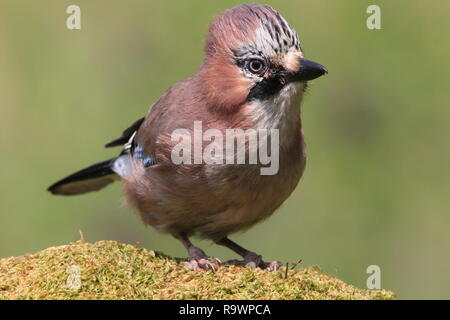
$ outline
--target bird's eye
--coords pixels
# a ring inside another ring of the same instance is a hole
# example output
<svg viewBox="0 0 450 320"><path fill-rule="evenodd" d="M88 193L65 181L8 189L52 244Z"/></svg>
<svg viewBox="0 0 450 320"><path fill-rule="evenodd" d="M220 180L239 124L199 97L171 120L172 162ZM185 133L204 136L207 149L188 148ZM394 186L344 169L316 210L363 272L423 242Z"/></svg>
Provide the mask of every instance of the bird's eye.
<svg viewBox="0 0 450 320"><path fill-rule="evenodd" d="M261 74L264 70L264 66L265 68L264 62L258 59L253 59L249 61L248 66L249 71L255 74Z"/></svg>

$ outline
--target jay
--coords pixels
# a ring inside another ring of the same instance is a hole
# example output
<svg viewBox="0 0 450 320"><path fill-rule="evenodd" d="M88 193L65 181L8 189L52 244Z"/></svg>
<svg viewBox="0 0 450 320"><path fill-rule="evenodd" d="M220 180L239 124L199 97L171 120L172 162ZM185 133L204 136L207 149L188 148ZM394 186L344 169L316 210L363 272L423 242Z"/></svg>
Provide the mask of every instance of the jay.
<svg viewBox="0 0 450 320"><path fill-rule="evenodd" d="M116 139L106 144L106 147L123 146L119 156L87 167L53 184L48 190L53 194L76 195L99 190L116 180L122 181L126 201L138 212L144 223L179 239L189 252L189 266L193 269L214 269L214 264L204 251L191 243L190 237L197 236L211 240L230 249L242 257L245 264L271 270L279 269L281 262L264 262L261 256L240 246L229 238L230 234L247 229L272 215L295 189L304 171L306 159L305 144L300 115L300 104L308 82L328 72L323 66L305 58L296 32L277 11L270 7L257 4L244 4L224 11L211 22L205 45L205 57L197 74L170 87L153 106L145 117L135 122ZM260 154L262 148L270 145L271 157L277 156L278 167L274 174L262 174L263 162L249 163L235 161L241 154L245 159ZM199 122L202 132L211 131L216 134L195 144L191 138ZM264 129L271 142L265 144L254 143L250 132L262 133ZM229 144L218 143L230 130L240 133ZM243 137L242 154L225 150ZM199 160L195 151L205 154L208 147L214 161ZM227 154L232 158L218 162L218 156ZM174 154L187 161L174 161Z"/></svg>

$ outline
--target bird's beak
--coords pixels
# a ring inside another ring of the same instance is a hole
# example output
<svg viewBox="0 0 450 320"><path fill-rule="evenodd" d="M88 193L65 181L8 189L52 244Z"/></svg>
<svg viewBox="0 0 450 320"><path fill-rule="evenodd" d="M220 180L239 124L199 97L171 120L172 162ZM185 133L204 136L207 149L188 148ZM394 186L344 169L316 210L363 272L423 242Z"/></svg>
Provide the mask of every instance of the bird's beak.
<svg viewBox="0 0 450 320"><path fill-rule="evenodd" d="M304 59L300 59L300 67L299 71L294 74L294 79L297 81L307 81L315 79L327 73L328 73L327 69L323 66L315 62L308 60Z"/></svg>

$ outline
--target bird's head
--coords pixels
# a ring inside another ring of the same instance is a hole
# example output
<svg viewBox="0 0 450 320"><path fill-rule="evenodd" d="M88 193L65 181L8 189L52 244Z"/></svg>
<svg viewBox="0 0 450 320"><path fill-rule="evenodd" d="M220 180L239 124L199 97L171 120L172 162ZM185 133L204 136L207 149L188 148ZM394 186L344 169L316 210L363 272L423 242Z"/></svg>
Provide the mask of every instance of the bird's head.
<svg viewBox="0 0 450 320"><path fill-rule="evenodd" d="M277 11L270 7L258 4L246 4L234 7L225 11L213 20L210 25L205 47L205 59L200 73L203 78L211 103L216 107L228 110L253 100L265 100L276 94L286 86L294 82L303 83L321 76L327 72L325 68L317 63L304 59L302 49L296 32Z"/></svg>

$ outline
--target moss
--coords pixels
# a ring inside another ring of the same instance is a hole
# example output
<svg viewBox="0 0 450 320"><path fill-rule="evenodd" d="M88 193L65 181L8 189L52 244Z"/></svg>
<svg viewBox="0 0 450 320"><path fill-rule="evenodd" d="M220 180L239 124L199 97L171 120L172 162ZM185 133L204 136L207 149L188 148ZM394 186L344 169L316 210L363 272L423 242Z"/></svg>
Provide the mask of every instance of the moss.
<svg viewBox="0 0 450 320"><path fill-rule="evenodd" d="M94 243L87 243L81 241L67 245L49 248L35 254L0 259L0 299L394 299L394 293L382 290L377 291L358 289L339 280L322 273L318 267L312 267L289 271L287 280L285 276L285 268L275 272L247 268L230 264L223 265L216 271L189 271L182 260L168 257L150 250L112 241L102 241Z"/></svg>

